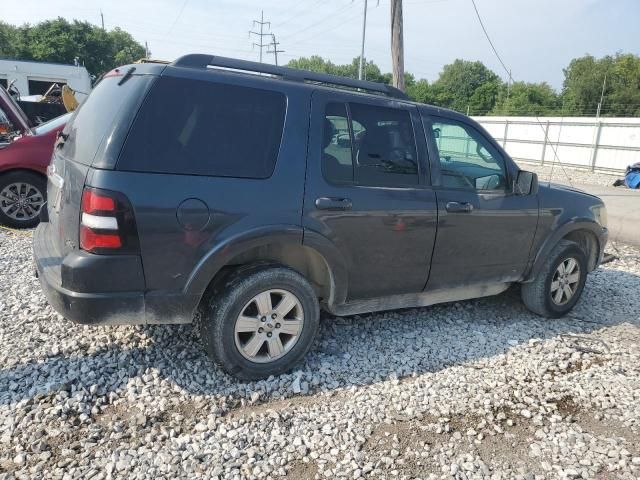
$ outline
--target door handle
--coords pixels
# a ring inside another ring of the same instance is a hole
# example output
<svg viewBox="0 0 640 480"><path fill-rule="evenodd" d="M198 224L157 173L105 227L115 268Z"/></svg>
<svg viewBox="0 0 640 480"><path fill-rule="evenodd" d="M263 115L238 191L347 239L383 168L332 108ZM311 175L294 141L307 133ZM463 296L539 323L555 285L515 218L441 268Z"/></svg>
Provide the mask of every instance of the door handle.
<svg viewBox="0 0 640 480"><path fill-rule="evenodd" d="M315 203L316 209L327 210L350 210L352 207L352 203L350 199L346 198L321 197L316 199Z"/></svg>
<svg viewBox="0 0 640 480"><path fill-rule="evenodd" d="M465 202L448 202L446 205L446 211L453 213L469 213L473 211L473 205L469 203Z"/></svg>

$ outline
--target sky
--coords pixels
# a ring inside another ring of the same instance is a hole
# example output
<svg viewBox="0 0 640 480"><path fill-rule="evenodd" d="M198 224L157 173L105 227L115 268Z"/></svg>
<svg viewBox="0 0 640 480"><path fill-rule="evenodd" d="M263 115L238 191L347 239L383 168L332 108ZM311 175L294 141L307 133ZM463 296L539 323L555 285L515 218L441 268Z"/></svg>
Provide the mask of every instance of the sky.
<svg viewBox="0 0 640 480"><path fill-rule="evenodd" d="M111 0L107 1L81 0L23 0L3 10L0 19L11 24L34 23L59 16L88 21L100 26L102 11L106 30L121 27L143 44L147 42L154 58L172 60L185 53L206 53L255 60L259 58L259 49L251 44L260 40L247 32L260 26L252 24L264 11L265 31L275 34L281 50L279 60L281 64L293 58L318 54L336 63L347 63L360 54L364 0ZM640 54L640 0L476 0L479 11L496 48L516 81L547 82L557 89L562 87L563 71L571 59L588 53L598 57L619 52ZM405 71L434 82L443 66L458 58L481 61L505 79L507 75L494 55L475 15L471 0L404 0ZM389 0L368 0L365 58L375 61L384 72L391 71ZM273 62L275 58L264 50L264 61Z"/></svg>

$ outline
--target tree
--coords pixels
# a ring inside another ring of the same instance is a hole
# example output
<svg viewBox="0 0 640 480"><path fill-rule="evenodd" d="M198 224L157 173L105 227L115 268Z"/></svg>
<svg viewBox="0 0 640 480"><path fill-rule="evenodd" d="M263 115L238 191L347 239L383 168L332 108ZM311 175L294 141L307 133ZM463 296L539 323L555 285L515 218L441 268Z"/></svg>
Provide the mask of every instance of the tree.
<svg viewBox="0 0 640 480"><path fill-rule="evenodd" d="M570 114L586 114L595 115L601 98L604 79L607 78L601 114L612 116L640 116L640 57L632 54L623 54L619 53L614 56L606 56L598 60L590 55L579 58L573 59L564 71L565 75L563 91L564 110Z"/></svg>
<svg viewBox="0 0 640 480"><path fill-rule="evenodd" d="M61 17L34 25L25 25L17 28L0 22L0 55L23 60L37 60L72 64L77 61L86 66L89 72L98 75L115 67L144 57L145 49L126 32L118 28L108 32L86 22L75 21L69 22Z"/></svg>
<svg viewBox="0 0 640 480"><path fill-rule="evenodd" d="M560 99L558 95L551 86L544 82L540 83L535 83L515 82L511 87L507 95L507 89L502 89L498 96L497 103L491 113L493 115L509 115L528 116L553 115L557 113L560 105Z"/></svg>
<svg viewBox="0 0 640 480"><path fill-rule="evenodd" d="M484 109L494 106L485 102L491 98L490 92L496 90L502 83L501 78L479 61L474 62L457 59L451 64L445 65L434 85L437 100L438 104L464 113L470 105L471 100L477 89L487 84L494 84L490 87L484 87L485 91L481 93L482 97L474 97L474 103Z"/></svg>
<svg viewBox="0 0 640 480"><path fill-rule="evenodd" d="M18 44L19 36L17 28L4 22L0 22L0 57L16 57L18 53Z"/></svg>
<svg viewBox="0 0 640 480"><path fill-rule="evenodd" d="M357 79L359 70L359 56L354 58L350 64L338 65L334 64L330 60L326 60L320 56L316 55L309 57L303 57L289 61L287 66L293 68L347 77ZM365 61L363 67L363 75L365 79L370 81L389 84L391 81L391 74L387 73L383 74L378 66L373 61Z"/></svg>

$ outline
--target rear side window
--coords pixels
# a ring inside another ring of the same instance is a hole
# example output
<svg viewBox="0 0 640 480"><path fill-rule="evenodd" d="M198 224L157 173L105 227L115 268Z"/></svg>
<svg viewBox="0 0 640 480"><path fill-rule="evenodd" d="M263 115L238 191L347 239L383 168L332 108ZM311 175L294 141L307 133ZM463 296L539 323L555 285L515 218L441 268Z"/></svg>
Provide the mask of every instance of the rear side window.
<svg viewBox="0 0 640 480"><path fill-rule="evenodd" d="M129 134L117 167L122 170L162 173L251 178L267 178L272 175L279 151L284 124L286 107L286 97L278 92L210 82L162 76L152 89L140 110Z"/></svg>
<svg viewBox="0 0 640 480"><path fill-rule="evenodd" d="M322 167L325 178L334 183L355 183L361 185L394 187L418 184L419 180L416 146L410 114L405 110L354 103L345 104L341 103L329 103L326 107L323 128L322 157Z"/></svg>

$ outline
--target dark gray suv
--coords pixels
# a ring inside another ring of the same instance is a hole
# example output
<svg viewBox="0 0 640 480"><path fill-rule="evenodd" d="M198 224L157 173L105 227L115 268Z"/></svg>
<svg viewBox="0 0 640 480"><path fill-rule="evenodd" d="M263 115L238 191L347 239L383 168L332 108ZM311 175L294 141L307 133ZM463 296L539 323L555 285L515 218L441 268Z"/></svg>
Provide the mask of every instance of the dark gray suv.
<svg viewBox="0 0 640 480"><path fill-rule="evenodd" d="M224 370L243 379L257 379L288 370L308 352L318 328L320 308L338 316L427 305L498 294L519 282L526 307L543 316L560 317L577 303L589 272L598 267L607 238L606 214L602 200L582 192L538 183L535 174L521 170L480 125L458 113L409 101L402 92L385 85L194 53L167 65L145 64L122 67L107 74L68 123L57 142L48 175L48 202L33 241L37 271L49 302L65 317L84 324L188 324L200 313L203 339L209 354Z"/></svg>

